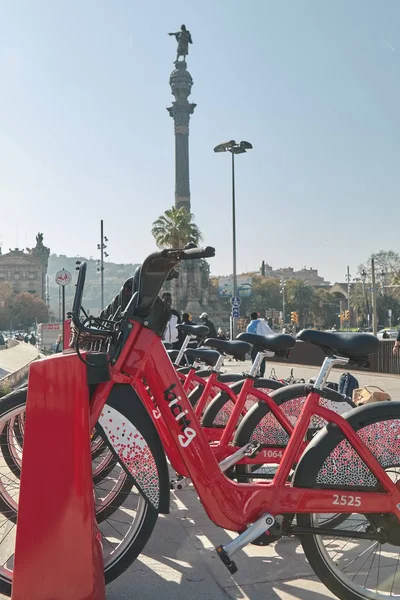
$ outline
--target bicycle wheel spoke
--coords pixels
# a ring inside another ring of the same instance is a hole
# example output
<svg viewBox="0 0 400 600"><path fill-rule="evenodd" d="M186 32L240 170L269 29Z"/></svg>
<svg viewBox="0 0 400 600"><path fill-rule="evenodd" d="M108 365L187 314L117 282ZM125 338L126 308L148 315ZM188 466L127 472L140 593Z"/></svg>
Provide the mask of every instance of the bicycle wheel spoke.
<svg viewBox="0 0 400 600"><path fill-rule="evenodd" d="M380 553L381 547L379 543L378 561L377 577L376 592L378 592L379 575L380 565Z"/></svg>
<svg viewBox="0 0 400 600"><path fill-rule="evenodd" d="M390 595L392 595L393 590L395 581L396 574L398 569L400 558L400 554L398 554L398 556L396 564L396 569L393 576L393 579L390 591Z"/></svg>

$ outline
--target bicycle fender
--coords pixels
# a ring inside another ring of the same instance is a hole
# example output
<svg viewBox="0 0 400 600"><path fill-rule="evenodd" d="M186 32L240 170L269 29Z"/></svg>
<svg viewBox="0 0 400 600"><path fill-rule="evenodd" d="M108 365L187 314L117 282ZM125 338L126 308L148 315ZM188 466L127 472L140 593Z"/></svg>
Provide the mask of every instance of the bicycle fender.
<svg viewBox="0 0 400 600"><path fill-rule="evenodd" d="M151 418L134 389L130 386L125 384L114 384L98 422L96 428L127 474L133 478L135 485L152 506L160 513L169 514L170 495L169 474L165 454L157 432Z"/></svg>
<svg viewBox="0 0 400 600"><path fill-rule="evenodd" d="M328 422L313 438L301 456L293 477L292 485L303 488L362 489L376 487L377 481L368 468L353 448L346 440L344 435L337 425ZM362 440L369 448L380 462L390 461L393 453L393 458L398 464L398 436L400 432L400 402L388 401L369 404L352 409L341 415L351 426L356 431L365 430L359 434ZM398 426L382 430L379 426L380 422L392 420L399 421ZM388 435L392 435L393 439L388 439ZM342 444L338 451L338 444Z"/></svg>

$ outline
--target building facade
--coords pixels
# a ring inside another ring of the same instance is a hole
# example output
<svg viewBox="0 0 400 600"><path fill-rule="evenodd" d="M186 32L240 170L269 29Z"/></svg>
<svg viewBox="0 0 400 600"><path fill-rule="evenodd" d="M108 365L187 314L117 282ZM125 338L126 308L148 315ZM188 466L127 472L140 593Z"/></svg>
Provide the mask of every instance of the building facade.
<svg viewBox="0 0 400 600"><path fill-rule="evenodd" d="M0 284L4 283L12 285L14 295L24 291L38 296L46 302L46 286L48 259L50 250L43 245L43 235L39 233L36 239L36 247L24 250L16 248L5 254L0 254Z"/></svg>
<svg viewBox="0 0 400 600"><path fill-rule="evenodd" d="M269 264L265 263L265 276L275 277L287 280L296 279L303 281L309 285L322 286L326 286L330 285L329 282L325 281L323 277L319 275L317 269L303 267L305 268L296 271L291 267L280 268L278 269L273 269Z"/></svg>

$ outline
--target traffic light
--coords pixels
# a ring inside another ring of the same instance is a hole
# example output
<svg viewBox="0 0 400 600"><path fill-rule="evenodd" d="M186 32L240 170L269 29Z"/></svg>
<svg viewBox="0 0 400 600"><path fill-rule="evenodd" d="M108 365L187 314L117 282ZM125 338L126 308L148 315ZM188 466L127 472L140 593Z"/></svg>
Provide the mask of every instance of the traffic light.
<svg viewBox="0 0 400 600"><path fill-rule="evenodd" d="M350 319L350 312L349 310L345 310L344 313L344 320L349 321Z"/></svg>
<svg viewBox="0 0 400 600"><path fill-rule="evenodd" d="M293 311L292 313L291 311L291 322L296 324L297 326L299 323L299 317L297 312Z"/></svg>

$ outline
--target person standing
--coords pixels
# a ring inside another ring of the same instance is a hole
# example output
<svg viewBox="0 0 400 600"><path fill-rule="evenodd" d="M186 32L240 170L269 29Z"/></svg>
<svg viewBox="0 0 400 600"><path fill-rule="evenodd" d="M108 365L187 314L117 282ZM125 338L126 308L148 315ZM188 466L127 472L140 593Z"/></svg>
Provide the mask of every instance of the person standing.
<svg viewBox="0 0 400 600"><path fill-rule="evenodd" d="M176 327L181 322L181 318L179 312L172 308L172 296L170 292L164 292L161 297L167 307L171 313L171 316L169 321L164 332L163 341L167 342L172 344L173 349L179 349L179 336L178 331Z"/></svg>
<svg viewBox="0 0 400 600"><path fill-rule="evenodd" d="M267 335L273 333L272 329L268 325L265 320L259 317L257 312L252 312L250 316L251 320L246 329L247 332L258 335ZM260 366L260 376L263 377L265 373L266 359L264 358ZM251 352L251 359L253 364L258 352L257 348L253 346Z"/></svg>
<svg viewBox="0 0 400 600"><path fill-rule="evenodd" d="M207 337L212 338L217 338L217 332L214 324L209 318L207 313L203 312L200 316L200 318L205 326L207 326L209 330L209 333Z"/></svg>
<svg viewBox="0 0 400 600"><path fill-rule="evenodd" d="M63 351L62 338L63 337L62 334L60 334L57 339L55 349L55 353L59 353Z"/></svg>
<svg viewBox="0 0 400 600"><path fill-rule="evenodd" d="M196 325L195 321L194 323L193 321L190 314L186 312L182 313L182 324L191 325Z"/></svg>
<svg viewBox="0 0 400 600"><path fill-rule="evenodd" d="M393 352L396 355L398 353L400 346L400 329L399 329L397 337L394 345Z"/></svg>

